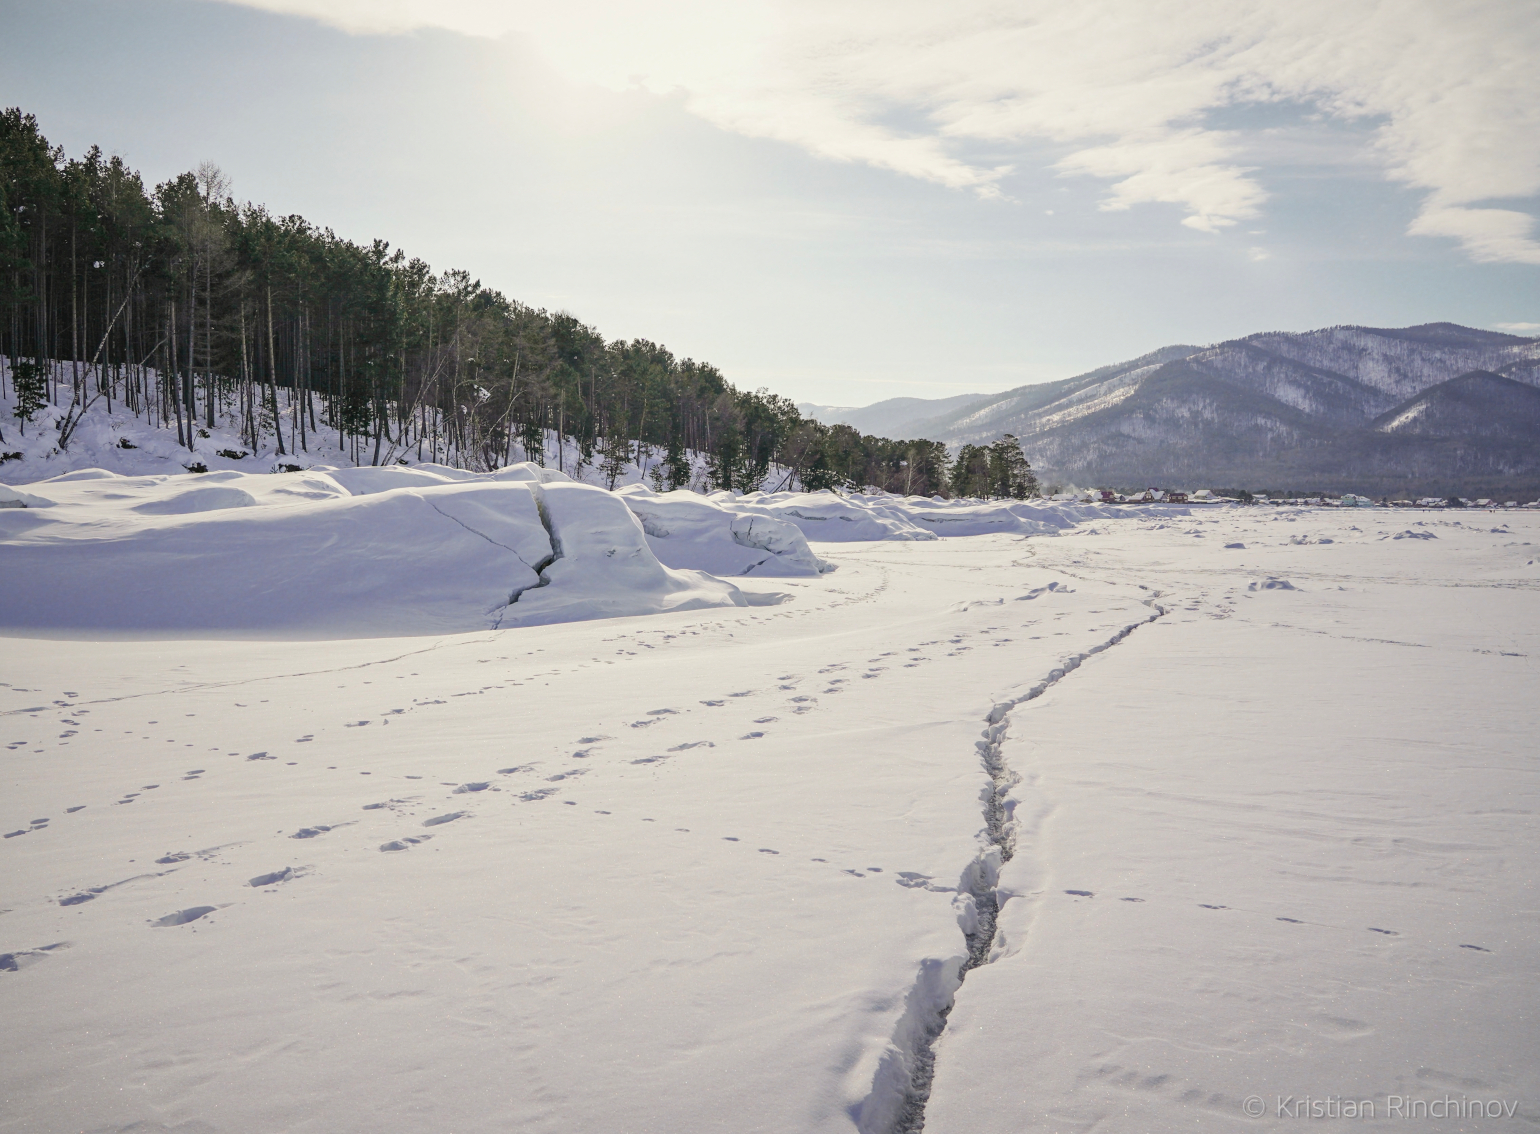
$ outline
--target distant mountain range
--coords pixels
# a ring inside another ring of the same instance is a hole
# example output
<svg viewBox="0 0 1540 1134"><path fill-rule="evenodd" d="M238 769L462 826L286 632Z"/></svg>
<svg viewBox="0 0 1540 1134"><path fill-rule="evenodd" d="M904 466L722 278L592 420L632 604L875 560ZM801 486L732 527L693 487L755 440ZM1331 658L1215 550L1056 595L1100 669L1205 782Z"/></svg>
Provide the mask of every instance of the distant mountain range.
<svg viewBox="0 0 1540 1134"><path fill-rule="evenodd" d="M930 402L928 418L918 399L897 399L847 413L852 421L902 401L908 429L884 430L887 436L922 436L955 444L986 442L1008 432L1017 435L1044 482L1127 487L1219 487L1311 491L1350 490L1392 496L1451 494L1533 498L1540 489L1540 340L1437 322L1398 330L1343 326L1302 333L1264 333L1207 347L1173 346L1062 381L1027 386L958 405L960 398Z"/></svg>
<svg viewBox="0 0 1540 1134"><path fill-rule="evenodd" d="M904 439L922 436L915 428L929 423L942 415L983 402L989 396L972 393L937 399L925 399L904 397L888 399L865 407L841 407L802 403L796 407L803 416L829 425L847 424L865 434Z"/></svg>

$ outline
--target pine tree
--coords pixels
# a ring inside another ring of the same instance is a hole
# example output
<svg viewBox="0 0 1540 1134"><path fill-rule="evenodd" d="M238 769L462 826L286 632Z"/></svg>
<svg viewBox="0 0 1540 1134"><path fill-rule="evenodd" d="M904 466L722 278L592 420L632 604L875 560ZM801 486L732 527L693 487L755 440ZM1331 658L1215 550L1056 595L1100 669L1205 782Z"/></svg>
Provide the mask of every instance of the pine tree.
<svg viewBox="0 0 1540 1134"><path fill-rule="evenodd" d="M981 497L989 496L990 490L990 451L976 445L966 444L960 449L950 472L950 484L952 492L958 496Z"/></svg>
<svg viewBox="0 0 1540 1134"><path fill-rule="evenodd" d="M693 478L693 469L686 452L683 442L676 433L670 437L662 467L669 490L688 488Z"/></svg>
<svg viewBox="0 0 1540 1134"><path fill-rule="evenodd" d="M32 420L34 415L47 404L47 378L45 366L34 360L13 359L11 363L11 377L15 398L13 413L21 422L21 432L25 435L25 425Z"/></svg>
<svg viewBox="0 0 1540 1134"><path fill-rule="evenodd" d="M1014 435L1005 434L990 446L988 456L989 495L1005 498L1024 499L1036 494L1038 490L1037 479L1019 442Z"/></svg>
<svg viewBox="0 0 1540 1134"><path fill-rule="evenodd" d="M630 446L629 439L619 432L613 432L604 442L601 452L601 462L599 467L609 489L613 490L630 462Z"/></svg>

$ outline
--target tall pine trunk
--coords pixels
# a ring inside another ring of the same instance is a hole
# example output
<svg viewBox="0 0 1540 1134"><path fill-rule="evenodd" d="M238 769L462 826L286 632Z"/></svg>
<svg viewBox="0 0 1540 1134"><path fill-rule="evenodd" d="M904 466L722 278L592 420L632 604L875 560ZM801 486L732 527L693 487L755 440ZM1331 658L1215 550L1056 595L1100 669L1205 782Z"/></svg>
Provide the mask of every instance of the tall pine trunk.
<svg viewBox="0 0 1540 1134"><path fill-rule="evenodd" d="M271 405L276 437L276 451L279 456L286 455L281 428L281 419L277 396L276 355L274 349L274 333L271 285L266 287L268 359L270 376Z"/></svg>

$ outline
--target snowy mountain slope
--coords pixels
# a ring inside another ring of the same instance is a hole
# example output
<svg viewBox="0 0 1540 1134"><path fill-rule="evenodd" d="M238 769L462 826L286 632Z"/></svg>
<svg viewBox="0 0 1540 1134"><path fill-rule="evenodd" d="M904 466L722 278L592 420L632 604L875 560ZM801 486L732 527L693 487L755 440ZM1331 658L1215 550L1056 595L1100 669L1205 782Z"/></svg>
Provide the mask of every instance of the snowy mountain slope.
<svg viewBox="0 0 1540 1134"><path fill-rule="evenodd" d="M1494 428L1473 424L1461 447L1434 444L1404 430L1396 440L1376 425L1426 390L1472 370L1500 371L1515 381L1540 385L1540 341L1440 324L1396 330L1340 327L1298 335L1269 333L1201 349L1179 347L1049 386L1013 391L990 405L940 423L937 434L949 442L981 442L1010 431L1019 437L1040 475L1052 480L1131 486L1157 482L1210 483L1258 487L1340 488L1350 485L1380 493L1531 491L1540 486L1540 436L1530 433L1530 448L1493 444Z"/></svg>
<svg viewBox="0 0 1540 1134"><path fill-rule="evenodd" d="M933 419L985 400L985 395L961 394L937 399L901 397L888 399L863 407L844 407L826 406L808 402L798 404L798 411L804 416L828 425L847 424L864 434L896 438L910 438L925 436L922 426Z"/></svg>
<svg viewBox="0 0 1540 1134"><path fill-rule="evenodd" d="M1504 1100L1514 1119L1412 1125L1499 1131L1535 1125L1540 1071L1528 1056L1540 961L1530 921L1536 872L1533 658L1540 655L1540 518L1531 515L1248 509L1094 519L1050 540L999 536L820 545L837 572L740 586L794 592L794 602L415 638L288 642L11 639L1 654L0 999L6 1018L0 1130L318 1130L347 1134L627 1131L884 1134L919 1129L984 1134L1097 1129L1113 1134L1242 1129L1250 1095L1373 1098Z"/></svg>
<svg viewBox="0 0 1540 1134"><path fill-rule="evenodd" d="M1444 438L1480 437L1522 446L1533 445L1540 436L1540 388L1486 371L1477 370L1432 386L1375 421L1374 429L1387 434Z"/></svg>
<svg viewBox="0 0 1540 1134"><path fill-rule="evenodd" d="M1129 361L1105 366L1072 378L1022 387L991 396L977 404L942 415L922 424L926 436L950 442L963 440L990 439L1002 432L1010 432L1009 423L1018 415L1031 413L1060 399L1073 397L1086 388L1112 382L1126 374L1187 356L1200 348L1190 346L1166 347Z"/></svg>
<svg viewBox="0 0 1540 1134"><path fill-rule="evenodd" d="M1343 375L1381 391L1391 402L1403 401L1438 381L1475 369L1495 369L1507 363L1540 357L1536 340L1443 322L1399 329L1337 327L1298 334L1268 333L1250 336L1243 341L1282 358Z"/></svg>

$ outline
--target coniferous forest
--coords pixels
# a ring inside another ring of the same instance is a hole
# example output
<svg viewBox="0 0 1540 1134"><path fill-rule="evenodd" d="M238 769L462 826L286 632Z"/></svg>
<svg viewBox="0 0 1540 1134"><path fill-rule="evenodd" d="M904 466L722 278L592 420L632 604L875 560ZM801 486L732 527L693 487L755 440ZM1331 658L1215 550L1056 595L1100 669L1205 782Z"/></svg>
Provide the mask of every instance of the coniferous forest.
<svg viewBox="0 0 1540 1134"><path fill-rule="evenodd" d="M598 466L614 468L646 454L662 465L669 488L689 484L692 452L704 458L712 488L874 486L903 494L949 493L951 478L945 446L926 440L890 440L804 419L789 400L767 392L738 390L717 368L643 339L611 341L572 314L533 308L485 287L464 270L439 271L380 240L358 245L298 215L276 216L260 204L238 204L222 171L208 163L149 189L135 170L96 147L74 160L48 142L34 116L12 107L0 114L0 353L9 359L18 417L49 399L71 407L58 427L60 449L90 405L123 408L174 431L187 446L220 415L240 422L250 448L302 454L324 430L356 464L381 464L409 457L486 471L521 458L543 461L552 436Z"/></svg>

